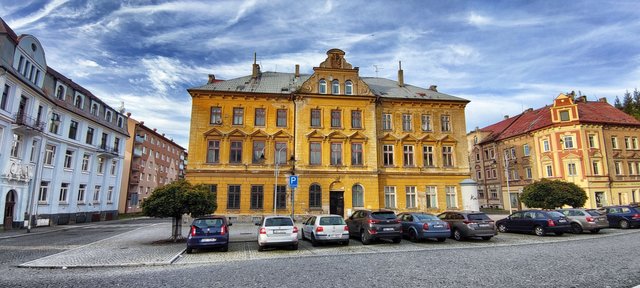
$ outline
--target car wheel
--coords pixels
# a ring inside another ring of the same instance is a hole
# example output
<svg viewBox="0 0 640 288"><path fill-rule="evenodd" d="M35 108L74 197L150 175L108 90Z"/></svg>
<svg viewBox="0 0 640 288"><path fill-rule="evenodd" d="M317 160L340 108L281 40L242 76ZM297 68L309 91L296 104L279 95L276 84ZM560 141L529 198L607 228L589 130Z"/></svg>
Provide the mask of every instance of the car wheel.
<svg viewBox="0 0 640 288"><path fill-rule="evenodd" d="M228 245L228 244L224 246L223 247L221 250L223 252L228 252L228 247L229 249Z"/></svg>
<svg viewBox="0 0 640 288"><path fill-rule="evenodd" d="M596 234L599 233L600 229L594 229L590 231L592 234Z"/></svg>
<svg viewBox="0 0 640 288"><path fill-rule="evenodd" d="M544 227L540 226L536 226L535 225L534 230L535 235L539 236L543 236L545 235L545 231Z"/></svg>
<svg viewBox="0 0 640 288"><path fill-rule="evenodd" d="M304 240L306 239L305 234L303 229L301 229L301 239Z"/></svg>
<svg viewBox="0 0 640 288"><path fill-rule="evenodd" d="M483 240L487 241L491 239L493 237L491 236L485 236L481 237L482 239Z"/></svg>
<svg viewBox="0 0 640 288"><path fill-rule="evenodd" d="M457 230L454 230L453 235L454 240L458 241L462 241L463 239L463 238L459 230L455 229Z"/></svg>
<svg viewBox="0 0 640 288"><path fill-rule="evenodd" d="M402 237L395 237L397 238L393 238L393 243L397 244L400 243L401 243Z"/></svg>
<svg viewBox="0 0 640 288"><path fill-rule="evenodd" d="M554 234L558 236L561 236L565 233L563 232L554 232Z"/></svg>
<svg viewBox="0 0 640 288"><path fill-rule="evenodd" d="M507 232L507 227L503 224L499 224L498 227L498 231L502 233L503 233Z"/></svg>
<svg viewBox="0 0 640 288"><path fill-rule="evenodd" d="M581 225L577 223L573 223L571 224L572 230L572 232L575 234L581 234L583 231L583 229Z"/></svg>
<svg viewBox="0 0 640 288"><path fill-rule="evenodd" d="M260 252L264 251L264 247L259 245L258 246L258 251Z"/></svg>
<svg viewBox="0 0 640 288"><path fill-rule="evenodd" d="M417 234L415 230L411 229L409 232L409 240L412 242L416 242L418 241L417 236Z"/></svg>
<svg viewBox="0 0 640 288"><path fill-rule="evenodd" d="M193 250L192 248L186 248L186 253L188 254L192 254Z"/></svg>
<svg viewBox="0 0 640 288"><path fill-rule="evenodd" d="M294 244L291 246L291 250L298 250L298 243Z"/></svg>
<svg viewBox="0 0 640 288"><path fill-rule="evenodd" d="M446 241L446 238L437 238L438 243L439 242L443 242Z"/></svg>
<svg viewBox="0 0 640 288"><path fill-rule="evenodd" d="M629 222L626 220L621 220L619 223L619 227L622 229L628 229L629 227Z"/></svg>
<svg viewBox="0 0 640 288"><path fill-rule="evenodd" d="M370 244L370 240L371 241L368 235L367 234L366 230L362 230L361 233L361 241L363 245L366 245Z"/></svg>
<svg viewBox="0 0 640 288"><path fill-rule="evenodd" d="M310 240L313 247L314 247L318 246L318 242L315 237L313 233L312 233L310 237Z"/></svg>

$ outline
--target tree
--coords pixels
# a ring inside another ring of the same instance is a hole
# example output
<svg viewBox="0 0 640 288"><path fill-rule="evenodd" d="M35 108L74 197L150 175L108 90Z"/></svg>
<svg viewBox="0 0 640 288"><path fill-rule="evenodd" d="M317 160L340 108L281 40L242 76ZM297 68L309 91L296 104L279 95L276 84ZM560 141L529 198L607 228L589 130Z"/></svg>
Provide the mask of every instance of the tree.
<svg viewBox="0 0 640 288"><path fill-rule="evenodd" d="M145 216L164 218L167 217L172 217L173 219L171 240L176 241L183 238L181 221L184 214L189 214L193 217L196 217L208 214L212 214L217 208L216 197L214 193L210 192L208 186L202 184L198 185L193 185L185 180L178 180L166 185L155 189L149 197L143 201L141 207Z"/></svg>
<svg viewBox="0 0 640 288"><path fill-rule="evenodd" d="M557 180L542 179L526 186L524 188L521 198L522 203L529 207L547 209L553 209L568 205L575 208L578 207L582 207L586 202L587 196L584 190L573 183Z"/></svg>

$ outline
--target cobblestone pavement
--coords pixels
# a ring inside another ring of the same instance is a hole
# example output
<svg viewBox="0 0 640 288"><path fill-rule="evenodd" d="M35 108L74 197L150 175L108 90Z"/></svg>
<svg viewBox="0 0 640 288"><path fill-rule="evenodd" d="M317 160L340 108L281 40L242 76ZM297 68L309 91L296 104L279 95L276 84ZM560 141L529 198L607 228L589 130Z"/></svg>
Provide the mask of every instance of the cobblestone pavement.
<svg viewBox="0 0 640 288"><path fill-rule="evenodd" d="M231 242L228 252L210 251L196 251L192 254L184 254L186 243L157 243L166 239L170 230L170 222L149 225L86 245L75 247L63 252L21 264L20 267L44 268L101 267L216 263L231 261L242 261L259 259L299 257L313 257L334 255L376 253L454 249L471 249L481 247L496 247L567 241L586 241L590 239L635 233L640 233L639 229L626 230L612 229L604 229L598 234L565 234L561 236L552 235L541 237L529 234L502 233L488 241L473 239L458 242L448 238L445 242L428 241L415 243L404 240L399 244L380 242L365 246L353 238L348 246L334 245L322 245L314 248L308 241L300 241L299 250L273 249L258 253L256 239L257 227L250 223L235 223L230 229ZM183 235L187 235L189 226L183 225Z"/></svg>

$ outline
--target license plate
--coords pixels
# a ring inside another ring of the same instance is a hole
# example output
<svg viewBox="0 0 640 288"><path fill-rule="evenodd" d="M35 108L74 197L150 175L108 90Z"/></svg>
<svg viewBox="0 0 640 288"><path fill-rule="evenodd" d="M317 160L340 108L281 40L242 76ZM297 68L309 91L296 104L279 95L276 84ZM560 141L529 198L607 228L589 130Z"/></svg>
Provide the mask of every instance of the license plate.
<svg viewBox="0 0 640 288"><path fill-rule="evenodd" d="M286 231L282 230L275 230L274 229L273 234L286 234Z"/></svg>
<svg viewBox="0 0 640 288"><path fill-rule="evenodd" d="M394 228L383 228L383 231L394 231Z"/></svg>
<svg viewBox="0 0 640 288"><path fill-rule="evenodd" d="M204 238L206 239L201 239L201 242L214 242L217 240L214 238Z"/></svg>
<svg viewBox="0 0 640 288"><path fill-rule="evenodd" d="M479 227L490 227L490 224L479 224Z"/></svg>
<svg viewBox="0 0 640 288"><path fill-rule="evenodd" d="M445 226L441 224L436 224L435 223L434 228L442 228Z"/></svg>
<svg viewBox="0 0 640 288"><path fill-rule="evenodd" d="M340 238L341 236L341 234L331 234L330 237L333 238Z"/></svg>
<svg viewBox="0 0 640 288"><path fill-rule="evenodd" d="M567 221L563 219L559 219L558 222L560 223L564 223Z"/></svg>

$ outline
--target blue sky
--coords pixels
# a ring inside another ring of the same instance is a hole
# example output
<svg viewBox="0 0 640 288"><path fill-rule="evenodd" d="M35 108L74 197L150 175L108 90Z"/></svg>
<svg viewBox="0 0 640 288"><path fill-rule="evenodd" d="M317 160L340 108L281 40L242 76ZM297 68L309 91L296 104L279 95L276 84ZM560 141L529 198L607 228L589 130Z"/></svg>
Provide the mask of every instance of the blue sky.
<svg viewBox="0 0 640 288"><path fill-rule="evenodd" d="M77 82L115 108L122 102L133 117L160 131L187 149L191 99L185 89L205 84L208 74L215 74L217 79L229 79L250 74L254 51L263 71L293 72L295 64L300 64L302 73L309 73L325 59L327 49L336 48L344 50L348 61L359 68L361 76L376 76L374 65L378 66L378 77L397 79L398 60L402 62L406 83L423 87L438 85L438 91L472 100L466 109L467 131L499 121L506 115L515 115L529 107L538 108L548 104L561 92L580 91L592 100L606 96L610 103L627 90L634 90L640 82L640 2L634 1L282 1L154 1L50 0L28 1L0 0L0 16L19 34L32 34L40 40L45 49L47 64Z"/></svg>

